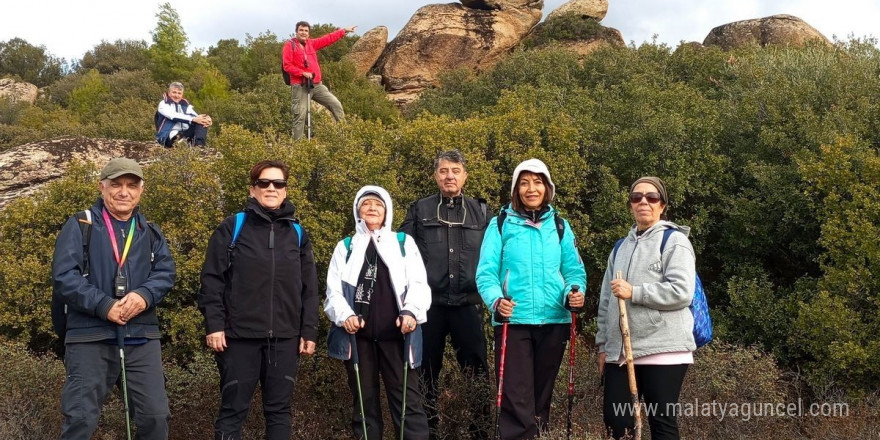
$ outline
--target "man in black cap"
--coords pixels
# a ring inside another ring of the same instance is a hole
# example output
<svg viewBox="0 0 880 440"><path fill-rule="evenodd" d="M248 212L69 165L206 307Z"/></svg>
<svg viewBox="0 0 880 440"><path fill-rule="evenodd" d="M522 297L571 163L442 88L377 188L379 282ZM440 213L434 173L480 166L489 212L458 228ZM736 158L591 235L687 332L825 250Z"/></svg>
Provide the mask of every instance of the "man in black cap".
<svg viewBox="0 0 880 440"><path fill-rule="evenodd" d="M487 208L485 200L464 196L462 189L467 179L466 160L460 151L452 150L438 154L434 161L434 177L440 192L411 203L400 229L415 238L424 261L432 294L432 305L428 312L428 320L423 326L424 348L422 374L426 387L426 404L432 436L436 437L439 420L437 404L437 384L442 367L447 334L450 338L460 369L482 379L488 372L486 342L483 330L483 304L477 291L475 276L483 236L492 214ZM472 438L487 438L478 417L473 417L471 429ZM487 406L483 415L490 413ZM484 400L489 401L488 394Z"/></svg>
<svg viewBox="0 0 880 440"><path fill-rule="evenodd" d="M144 188L144 176L141 167L132 159L114 158L101 170L99 185L101 196L91 208L70 217L57 237L52 266L53 284L53 300L63 304L62 327L67 327L64 333L66 380L60 399L64 418L61 439L89 439L96 428L103 400L116 383L126 388L139 439L161 440L168 438L169 410L161 361L160 338L156 307L172 287L177 272L162 232L137 211Z"/></svg>

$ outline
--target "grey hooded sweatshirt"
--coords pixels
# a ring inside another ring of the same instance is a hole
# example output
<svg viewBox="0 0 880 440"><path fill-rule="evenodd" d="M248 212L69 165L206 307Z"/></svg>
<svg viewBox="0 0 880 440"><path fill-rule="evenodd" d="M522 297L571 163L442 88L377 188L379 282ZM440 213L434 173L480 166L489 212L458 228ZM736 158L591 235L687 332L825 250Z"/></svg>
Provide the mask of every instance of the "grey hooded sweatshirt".
<svg viewBox="0 0 880 440"><path fill-rule="evenodd" d="M619 248L615 258L613 250L609 256L600 292L596 341L599 351L607 353L607 362L615 362L623 355L623 346L619 320L620 314L617 298L612 294L610 284L618 270L633 287L633 295L626 302L633 355L634 358L661 353L692 351L696 349L692 331L694 322L689 306L693 300L695 285L695 258L693 249L688 237L690 228L661 220L637 237L634 226ZM662 256L660 250L664 230L669 228L677 229L669 237Z"/></svg>

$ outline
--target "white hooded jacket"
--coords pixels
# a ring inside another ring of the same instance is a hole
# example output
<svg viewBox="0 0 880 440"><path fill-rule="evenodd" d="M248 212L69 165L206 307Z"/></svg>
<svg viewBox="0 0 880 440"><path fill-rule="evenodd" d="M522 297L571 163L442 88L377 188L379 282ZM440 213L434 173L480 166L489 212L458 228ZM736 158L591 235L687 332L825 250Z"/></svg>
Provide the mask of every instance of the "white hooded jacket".
<svg viewBox="0 0 880 440"><path fill-rule="evenodd" d="M370 240L374 241L379 257L388 267L399 311L411 313L419 324L427 322L427 311L431 304L431 292L427 282L425 267L417 245L411 236L406 235L404 244L405 256L402 255L396 232L391 229L393 218L393 207L391 197L385 189L377 186L368 185L361 188L354 199L353 210L356 231L351 240L351 249L350 256L344 240L339 241L334 250L328 270L326 298L324 302L324 311L336 328L330 330L346 332L341 327L348 318L354 315L353 304L354 293L364 261L366 251ZM357 202L365 193L376 193L383 201L386 208L385 220L381 228L371 233L362 219L359 218ZM328 335L331 357L349 359L345 353L334 353L334 343L332 334ZM421 345L420 331L416 331L419 335L418 345ZM410 359L416 367L418 360ZM415 337L412 344L416 344Z"/></svg>

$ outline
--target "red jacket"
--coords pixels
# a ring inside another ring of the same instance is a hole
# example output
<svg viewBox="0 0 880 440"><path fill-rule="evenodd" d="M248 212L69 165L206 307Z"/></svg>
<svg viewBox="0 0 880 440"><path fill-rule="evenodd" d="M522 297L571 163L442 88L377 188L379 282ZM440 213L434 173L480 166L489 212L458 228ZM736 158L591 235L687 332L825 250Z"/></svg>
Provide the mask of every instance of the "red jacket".
<svg viewBox="0 0 880 440"><path fill-rule="evenodd" d="M320 83L322 78L320 67L318 63L317 51L336 42L344 36L346 32L343 28L318 38L306 40L305 49L302 44L295 38L288 40L285 44L282 52L283 64L283 68L290 76L290 84L298 85L302 83L302 73L307 72L314 73L313 82L316 84ZM292 44L295 40L296 44Z"/></svg>

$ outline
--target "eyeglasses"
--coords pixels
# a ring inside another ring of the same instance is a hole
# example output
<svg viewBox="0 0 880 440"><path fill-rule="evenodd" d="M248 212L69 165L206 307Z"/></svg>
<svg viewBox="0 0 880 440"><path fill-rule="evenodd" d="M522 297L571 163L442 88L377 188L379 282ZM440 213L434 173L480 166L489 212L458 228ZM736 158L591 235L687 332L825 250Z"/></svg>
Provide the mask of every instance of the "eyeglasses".
<svg viewBox="0 0 880 440"><path fill-rule="evenodd" d="M635 204L640 203L644 197L647 199L648 203L653 204L659 203L662 201L660 193L654 192L643 193L641 192L634 192L629 195L629 199L630 203Z"/></svg>
<svg viewBox="0 0 880 440"><path fill-rule="evenodd" d="M263 189L267 189L271 185L273 185L275 189L284 189L287 185L287 181L283 180L258 179L252 185Z"/></svg>
<svg viewBox="0 0 880 440"><path fill-rule="evenodd" d="M451 227L464 225L467 215L467 207L463 199L461 204L463 213L462 217L461 222L452 222L445 220L441 217L440 208L443 203L443 198L441 194L440 201L437 206L437 218L439 222L448 226Z"/></svg>

